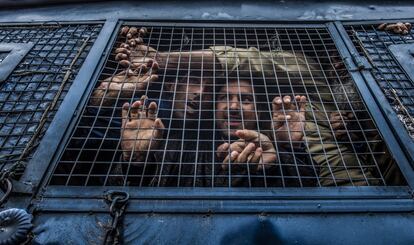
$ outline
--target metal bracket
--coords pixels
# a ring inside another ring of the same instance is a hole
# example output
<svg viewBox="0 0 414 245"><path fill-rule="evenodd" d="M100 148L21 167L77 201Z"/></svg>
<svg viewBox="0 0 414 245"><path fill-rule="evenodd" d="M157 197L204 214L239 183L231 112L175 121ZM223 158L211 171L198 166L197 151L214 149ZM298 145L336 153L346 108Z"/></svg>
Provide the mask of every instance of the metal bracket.
<svg viewBox="0 0 414 245"><path fill-rule="evenodd" d="M356 69L350 69L350 71L354 71L371 70L372 68L372 67L367 58L358 54L359 53L352 52L351 55L351 57L356 66ZM347 59L346 62L349 62Z"/></svg>
<svg viewBox="0 0 414 245"><path fill-rule="evenodd" d="M0 43L0 53L6 53L5 58L1 60L0 65L0 82L1 82L5 81L15 68L25 56L32 48L35 45L32 43Z"/></svg>
<svg viewBox="0 0 414 245"><path fill-rule="evenodd" d="M396 44L388 46L388 48L391 53L398 62L409 77L414 83L414 43L410 43L412 44Z"/></svg>

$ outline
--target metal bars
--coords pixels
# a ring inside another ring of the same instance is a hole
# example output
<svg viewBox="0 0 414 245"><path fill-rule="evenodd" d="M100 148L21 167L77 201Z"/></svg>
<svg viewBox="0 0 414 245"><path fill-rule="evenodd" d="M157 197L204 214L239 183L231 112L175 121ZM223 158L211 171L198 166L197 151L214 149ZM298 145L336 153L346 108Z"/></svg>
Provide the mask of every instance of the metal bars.
<svg viewBox="0 0 414 245"><path fill-rule="evenodd" d="M1 168L17 161L28 161L43 135L81 66L97 36L102 26L101 24L68 24L52 23L50 24L0 26L0 43L33 43L33 47L18 66L5 81L0 84L0 156Z"/></svg>
<svg viewBox="0 0 414 245"><path fill-rule="evenodd" d="M414 138L414 83L407 75L405 71L401 67L399 63L395 59L389 49L389 45L414 43L414 31L412 30L407 35L393 34L389 32L376 30L377 25L350 25L345 27L350 37L360 53L368 58L373 67L372 73L392 107L396 112L400 120L405 127L411 137Z"/></svg>
<svg viewBox="0 0 414 245"><path fill-rule="evenodd" d="M119 36L95 89L50 179L50 185L83 186L120 185L170 187L294 187L359 185L405 185L404 179L393 183L390 179L401 175L383 142L337 51L334 43L326 28L304 27L269 28L259 27L209 27L147 26L145 31L139 26ZM394 172L387 172L391 167Z"/></svg>

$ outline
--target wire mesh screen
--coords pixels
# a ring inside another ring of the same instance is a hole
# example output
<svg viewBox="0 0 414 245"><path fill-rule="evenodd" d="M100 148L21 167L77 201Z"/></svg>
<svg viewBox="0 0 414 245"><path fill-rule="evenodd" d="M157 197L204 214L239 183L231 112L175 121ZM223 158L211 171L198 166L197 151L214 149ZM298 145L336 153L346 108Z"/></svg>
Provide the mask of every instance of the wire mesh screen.
<svg viewBox="0 0 414 245"><path fill-rule="evenodd" d="M182 27L161 26L133 27L123 26L120 34L98 82L51 176L49 185L84 186L200 187L284 187L386 185L406 185L395 162L390 155L348 73L326 28Z"/></svg>
<svg viewBox="0 0 414 245"><path fill-rule="evenodd" d="M346 29L358 51L367 57L373 66L372 74L383 91L392 106L396 112L400 120L406 128L410 136L414 139L414 84L394 58L388 48L391 44L403 44L414 43L414 31L412 30L405 35L395 34L391 32L381 31L377 29L377 25L357 25L353 26L347 26Z"/></svg>
<svg viewBox="0 0 414 245"><path fill-rule="evenodd" d="M101 24L68 24L50 23L41 25L0 26L0 43L32 43L33 47L27 54L6 80L0 83L0 168L2 169L9 164L19 161L27 161L43 135L72 83L96 38L102 26ZM4 52L0 54L0 61L7 57L8 53Z"/></svg>

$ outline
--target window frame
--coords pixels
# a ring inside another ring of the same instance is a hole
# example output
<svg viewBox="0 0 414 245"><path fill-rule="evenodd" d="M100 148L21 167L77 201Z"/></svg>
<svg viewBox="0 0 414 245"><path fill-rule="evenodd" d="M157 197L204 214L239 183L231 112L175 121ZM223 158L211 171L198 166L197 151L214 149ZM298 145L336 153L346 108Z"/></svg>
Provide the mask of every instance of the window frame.
<svg viewBox="0 0 414 245"><path fill-rule="evenodd" d="M382 88L379 85L374 76L370 71L371 67L369 65L368 69L362 70L361 74L363 78L366 82L369 89L375 96L374 98L380 109L382 114L390 125L392 130L395 134L398 142L406 154L410 164L413 169L414 167L414 146L413 141L407 132L404 126L398 118L396 113L394 109L392 108L383 92ZM345 26L359 25L370 24L376 24L380 21L368 21L358 22L351 21L347 22L335 22L335 25L340 33L346 46L350 53L358 54L357 50L345 29ZM406 19L402 21L413 22L414 19ZM391 20L388 22L399 22L403 20ZM410 80L411 77L407 75ZM414 185L409 185L412 187Z"/></svg>
<svg viewBox="0 0 414 245"><path fill-rule="evenodd" d="M229 212L270 212L315 213L338 212L405 212L414 211L414 203L412 192L414 185L414 172L403 145L405 141L400 139L400 135L395 133L385 115L384 104L377 101L374 96L378 96L378 91L372 88L376 81L367 75L370 71L358 70L353 57L356 53L352 50L353 45L342 26L342 22L309 22L309 24L286 22L268 22L264 23L240 22L182 22L107 20L73 84L33 157L20 181L35 187L37 199L33 204L36 209L51 211L89 211L106 212L108 207L103 198L107 190L120 190L129 192L131 199L127 212ZM47 184L71 134L75 128L88 99L94 88L122 25L140 25L138 24L155 25L205 26L280 27L325 27L331 35L339 53L344 59L350 74L364 101L373 102L365 104L385 141L408 183L408 186L395 187L387 186L346 187L290 188L181 188L126 187L106 186L97 187L61 186L51 186ZM28 186L21 188L23 193L29 192Z"/></svg>

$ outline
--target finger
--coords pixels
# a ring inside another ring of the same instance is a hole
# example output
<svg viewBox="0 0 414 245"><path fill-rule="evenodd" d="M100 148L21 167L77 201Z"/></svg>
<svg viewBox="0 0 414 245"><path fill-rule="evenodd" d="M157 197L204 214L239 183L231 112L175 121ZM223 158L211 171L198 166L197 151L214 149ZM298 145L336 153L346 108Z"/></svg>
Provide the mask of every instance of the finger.
<svg viewBox="0 0 414 245"><path fill-rule="evenodd" d="M237 151L234 151L232 152L228 155L226 157L223 161L223 164L221 166L223 170L227 170L227 169L230 164L234 162L239 154Z"/></svg>
<svg viewBox="0 0 414 245"><path fill-rule="evenodd" d="M394 24L389 24L391 25L386 25L384 29L386 30L384 31L390 31L391 29L391 31L397 26Z"/></svg>
<svg viewBox="0 0 414 245"><path fill-rule="evenodd" d="M138 119L138 115L139 111L140 110L142 105L141 101L135 101L132 105L130 111L131 120L132 119Z"/></svg>
<svg viewBox="0 0 414 245"><path fill-rule="evenodd" d="M307 99L306 96L300 96L300 99L298 100L299 102L299 111L301 112L305 112L306 110Z"/></svg>
<svg viewBox="0 0 414 245"><path fill-rule="evenodd" d="M115 56L115 60L118 61L124 60L128 59L128 55L124 53L119 53Z"/></svg>
<svg viewBox="0 0 414 245"><path fill-rule="evenodd" d="M331 117L331 123L332 123L348 119L346 116L336 115L338 116Z"/></svg>
<svg viewBox="0 0 414 245"><path fill-rule="evenodd" d="M126 74L128 78L134 76L136 76L136 74L133 70L129 69L126 69L124 74Z"/></svg>
<svg viewBox="0 0 414 245"><path fill-rule="evenodd" d="M131 63L127 60L122 60L118 63L122 66L125 67L130 67L131 65Z"/></svg>
<svg viewBox="0 0 414 245"><path fill-rule="evenodd" d="M143 44L143 39L140 37L134 39L137 45L138 44Z"/></svg>
<svg viewBox="0 0 414 245"><path fill-rule="evenodd" d="M165 126L160 118L157 118L154 123L154 128L159 129L165 129Z"/></svg>
<svg viewBox="0 0 414 245"><path fill-rule="evenodd" d="M236 151L232 151L230 155L230 162L234 162L238 157L240 153Z"/></svg>
<svg viewBox="0 0 414 245"><path fill-rule="evenodd" d="M295 109L299 110L300 107L299 106L300 99L301 97L300 95L296 95L294 98L294 102L296 103L291 103L291 110L292 109ZM295 107L293 108L292 107L293 105Z"/></svg>
<svg viewBox="0 0 414 245"><path fill-rule="evenodd" d="M151 59L150 62L151 60L151 65L147 64L148 67L151 67L151 73L157 73L159 66L157 62L155 60Z"/></svg>
<svg viewBox="0 0 414 245"><path fill-rule="evenodd" d="M155 119L157 111L157 103L155 102L151 102L149 106L148 107L148 118Z"/></svg>
<svg viewBox="0 0 414 245"><path fill-rule="evenodd" d="M228 168L229 163L230 165L229 158L230 160L230 155L227 155L224 159L221 165L221 167L223 170L227 170Z"/></svg>
<svg viewBox="0 0 414 245"><path fill-rule="evenodd" d="M140 28L139 32L140 36L145 36L148 32L146 27L141 27L143 28Z"/></svg>
<svg viewBox="0 0 414 245"><path fill-rule="evenodd" d="M273 112L274 115L279 113L282 108L282 101L281 97L278 96L274 98L272 102L272 106Z"/></svg>
<svg viewBox="0 0 414 245"><path fill-rule="evenodd" d="M261 147L258 147L255 151L253 155L250 159L249 163L259 163L260 159L262 155L263 151Z"/></svg>
<svg viewBox="0 0 414 245"><path fill-rule="evenodd" d="M222 159L226 157L229 153L228 150L230 145L229 143L225 143L221 144L221 145L217 147L216 154L218 158L218 159Z"/></svg>
<svg viewBox="0 0 414 245"><path fill-rule="evenodd" d="M334 125L339 123L340 124L345 124L347 120L348 119L344 118L342 119L333 120L332 119L331 124L333 127Z"/></svg>
<svg viewBox="0 0 414 245"><path fill-rule="evenodd" d="M340 112L332 112L330 115L330 119L331 121L335 119L333 118L337 118L340 114Z"/></svg>
<svg viewBox="0 0 414 245"><path fill-rule="evenodd" d="M119 47L122 48L129 49L130 48L128 44L126 43L121 43Z"/></svg>
<svg viewBox="0 0 414 245"><path fill-rule="evenodd" d="M137 28L135 27L131 27L128 32L127 34L127 38L129 38L129 39L133 37L135 37L138 32Z"/></svg>
<svg viewBox="0 0 414 245"><path fill-rule="evenodd" d="M139 75L141 74L145 74L149 69L146 64L145 64L138 62L134 62L133 61L132 66Z"/></svg>
<svg viewBox="0 0 414 245"><path fill-rule="evenodd" d="M129 40L126 42L132 47L136 47L136 43L137 44L135 40L133 39ZM129 33L127 36L128 38Z"/></svg>
<svg viewBox="0 0 414 245"><path fill-rule="evenodd" d="M148 98L146 95L142 95L140 99L141 105L142 105L141 109L145 109L145 104L147 103L145 103Z"/></svg>
<svg viewBox="0 0 414 245"><path fill-rule="evenodd" d="M238 130L237 129L236 134L238 137L247 141L254 141L258 139L259 135L260 134L256 131L252 130Z"/></svg>
<svg viewBox="0 0 414 245"><path fill-rule="evenodd" d="M290 109L291 97L289 96L284 96L283 99L283 106L285 110Z"/></svg>
<svg viewBox="0 0 414 245"><path fill-rule="evenodd" d="M230 151L236 151L240 152L246 147L246 143L244 141L242 142L235 142L231 144L230 145Z"/></svg>
<svg viewBox="0 0 414 245"><path fill-rule="evenodd" d="M122 128L125 128L126 126L127 121L128 123L128 112L130 105L129 103L124 103L122 107Z"/></svg>
<svg viewBox="0 0 414 245"><path fill-rule="evenodd" d="M255 144L253 143L249 143L244 149L238 156L236 162L241 163L247 163L248 156L254 152L256 148Z"/></svg>
<svg viewBox="0 0 414 245"><path fill-rule="evenodd" d="M334 123L333 122L332 127L335 131L335 129L340 129L344 128L345 125L343 123L339 122L338 123Z"/></svg>
<svg viewBox="0 0 414 245"><path fill-rule="evenodd" d="M128 34L129 28L130 27L126 26L122 28L120 32L120 33L122 36L126 36Z"/></svg>
<svg viewBox="0 0 414 245"><path fill-rule="evenodd" d="M384 30L387 24L388 23L384 23L380 24L377 28L379 30Z"/></svg>
<svg viewBox="0 0 414 245"><path fill-rule="evenodd" d="M157 118L154 122L153 126L154 128L154 132L153 134L156 139L158 139L162 138L162 131L159 129L165 129L165 127L161 119L159 118Z"/></svg>
<svg viewBox="0 0 414 245"><path fill-rule="evenodd" d="M121 47L120 47L116 49L115 52L117 54L124 53L122 54L127 54L127 55L131 54L131 51L129 49Z"/></svg>
<svg viewBox="0 0 414 245"><path fill-rule="evenodd" d="M159 76L157 75L151 75L149 79L149 81L154 82L158 80Z"/></svg>

